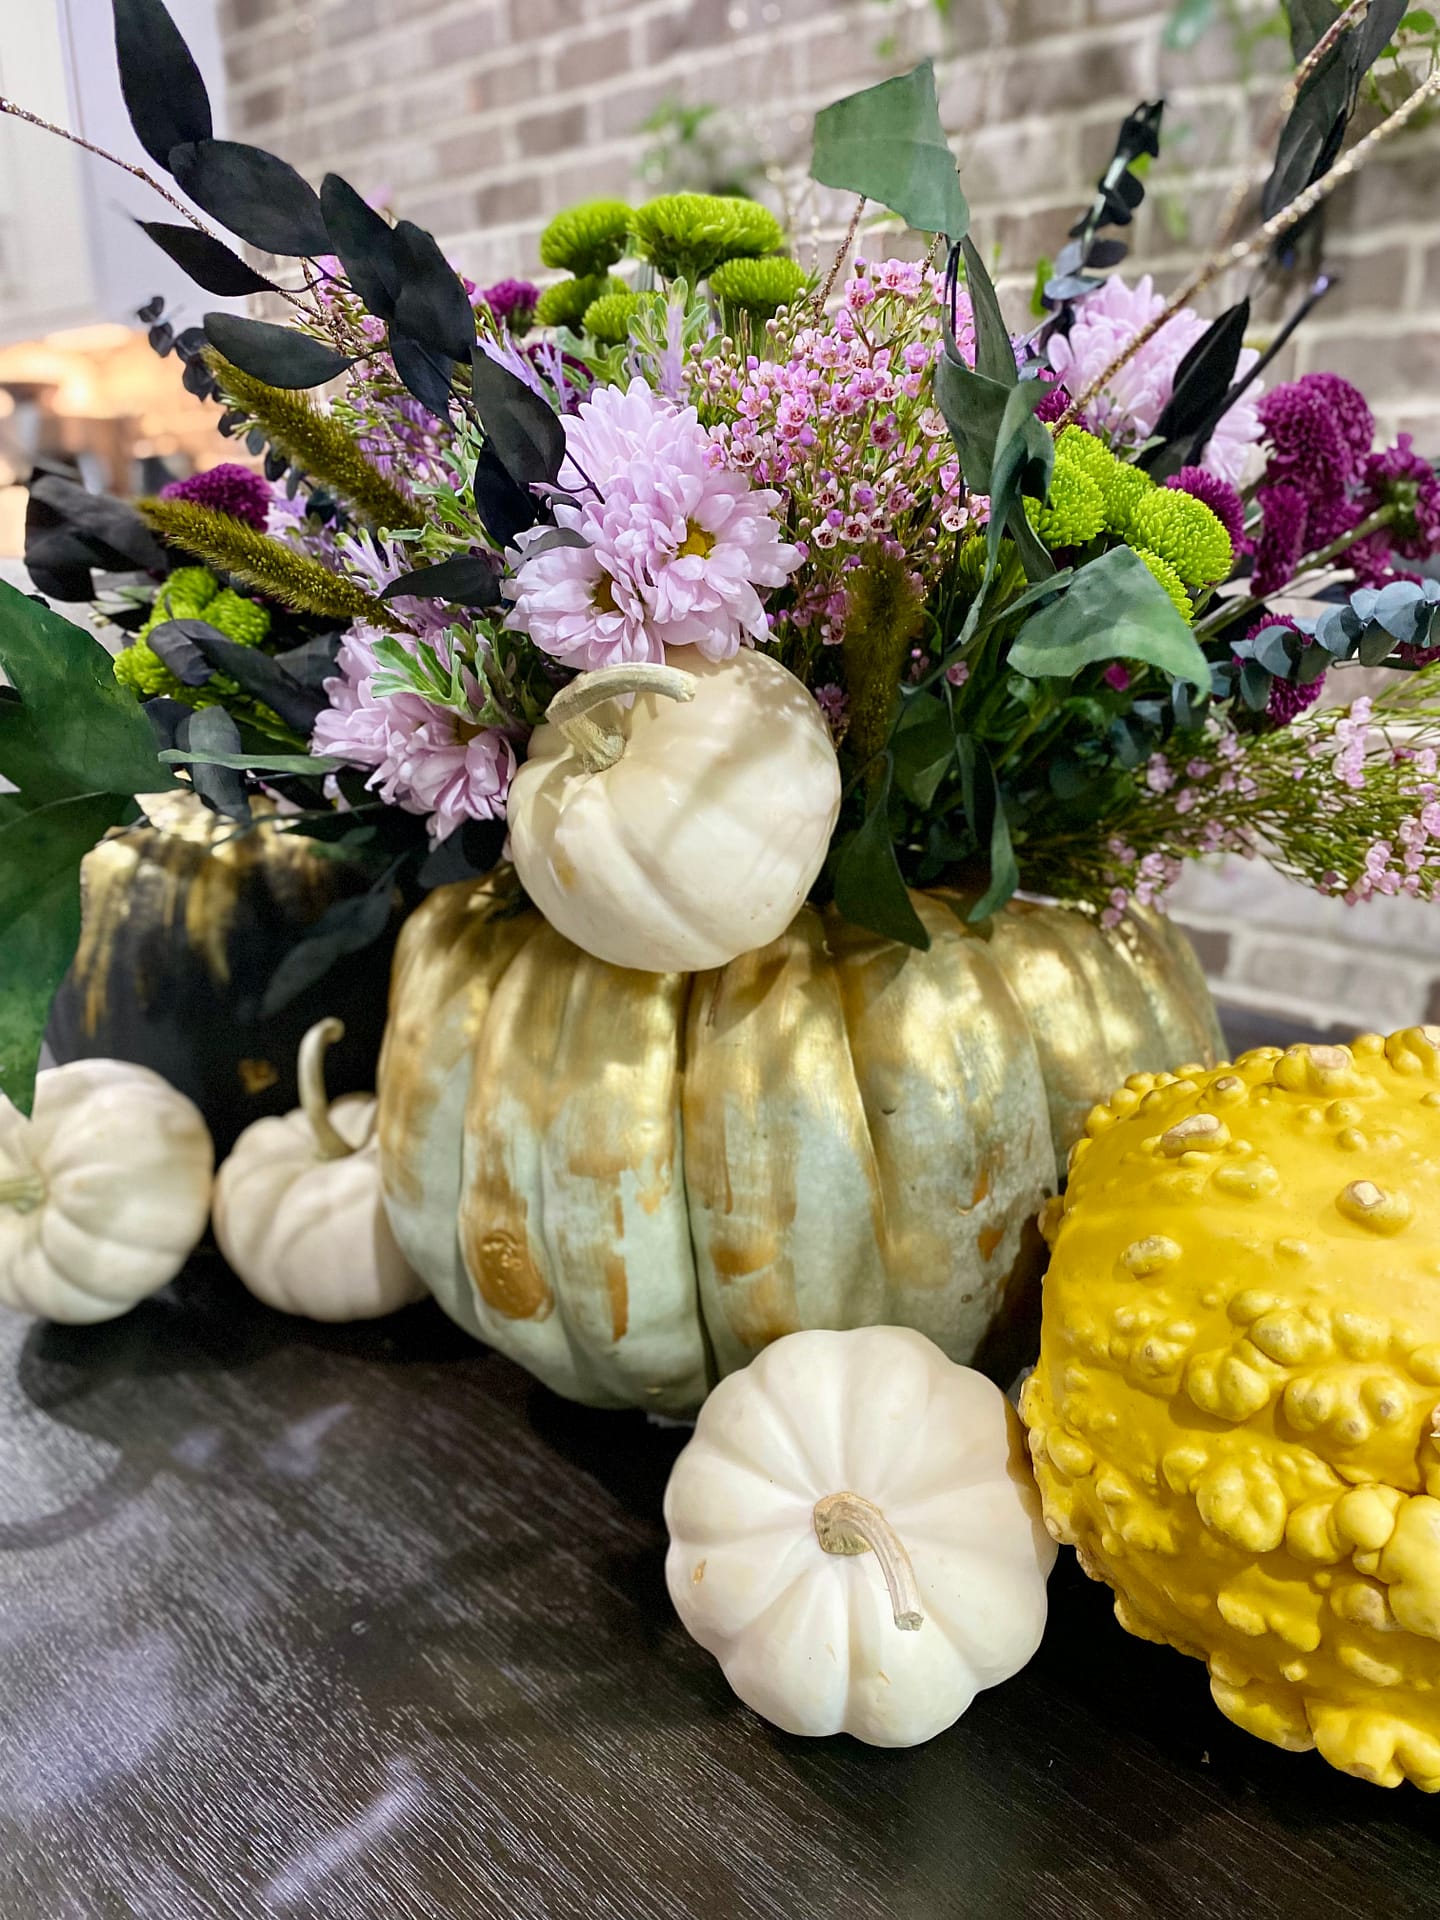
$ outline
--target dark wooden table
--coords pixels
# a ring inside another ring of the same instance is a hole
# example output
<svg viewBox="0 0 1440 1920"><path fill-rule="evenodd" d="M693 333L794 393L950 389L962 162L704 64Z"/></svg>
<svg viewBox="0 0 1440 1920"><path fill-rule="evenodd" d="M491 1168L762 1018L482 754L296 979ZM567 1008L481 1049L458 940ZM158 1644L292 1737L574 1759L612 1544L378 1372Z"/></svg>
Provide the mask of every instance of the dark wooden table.
<svg viewBox="0 0 1440 1920"><path fill-rule="evenodd" d="M1066 1553L1052 1578L1050 1629L1033 1664L927 1747L898 1753L779 1736L742 1708L672 1616L663 1584L662 1487L684 1435L563 1404L457 1332L429 1305L371 1327L325 1331L266 1312L210 1259L122 1322L70 1331L0 1315L0 1918L11 1920L686 1920L709 1915L791 1920L986 1920L1415 1916L1440 1913L1440 1805L1407 1788L1388 1794L1247 1738L1212 1708L1200 1665L1123 1634Z"/></svg>

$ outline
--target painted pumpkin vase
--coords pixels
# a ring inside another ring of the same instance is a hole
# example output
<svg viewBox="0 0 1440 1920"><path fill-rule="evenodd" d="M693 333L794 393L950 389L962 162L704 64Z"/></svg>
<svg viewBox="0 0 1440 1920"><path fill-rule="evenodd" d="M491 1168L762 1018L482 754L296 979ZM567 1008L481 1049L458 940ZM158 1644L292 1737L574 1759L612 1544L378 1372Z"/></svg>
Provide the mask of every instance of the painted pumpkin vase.
<svg viewBox="0 0 1440 1920"><path fill-rule="evenodd" d="M563 1394L588 1403L691 1414L713 1385L778 1337L800 1330L901 1323L924 1333L952 1359L1007 1377L1034 1336L1042 1248L1034 1221L1092 1104L1129 1072L1214 1060L1218 1039L1212 1005L1189 945L1161 919L1141 913L1110 933L1077 911L1017 901L982 927L966 925L964 896L937 890L911 896L931 940L927 952L899 946L807 905L777 940L709 972L655 974L614 967L579 950L527 905L507 869L480 883L438 888L404 926L397 953L379 1089L380 1164L388 1212L401 1249L453 1318Z"/></svg>

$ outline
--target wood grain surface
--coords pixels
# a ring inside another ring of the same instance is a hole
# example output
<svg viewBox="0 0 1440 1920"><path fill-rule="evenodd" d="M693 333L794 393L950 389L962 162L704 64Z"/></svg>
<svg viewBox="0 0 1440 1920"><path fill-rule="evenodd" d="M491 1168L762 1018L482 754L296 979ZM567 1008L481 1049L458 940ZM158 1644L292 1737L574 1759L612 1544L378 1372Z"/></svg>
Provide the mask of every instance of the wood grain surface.
<svg viewBox="0 0 1440 1920"><path fill-rule="evenodd" d="M0 1315L0 1920L683 1920L714 1915L784 1920L1229 1919L1383 1920L1440 1912L1440 1805L1407 1788L1388 1794L1249 1739L1213 1709L1200 1665L1125 1635L1065 1552L1051 1583L1051 1624L1037 1660L929 1746L901 1754L779 1736L740 1706L673 1617L663 1586L662 1486L684 1434L562 1404L424 1306L372 1327L326 1331L267 1312L213 1261L200 1260L175 1288L110 1327L70 1331Z"/></svg>

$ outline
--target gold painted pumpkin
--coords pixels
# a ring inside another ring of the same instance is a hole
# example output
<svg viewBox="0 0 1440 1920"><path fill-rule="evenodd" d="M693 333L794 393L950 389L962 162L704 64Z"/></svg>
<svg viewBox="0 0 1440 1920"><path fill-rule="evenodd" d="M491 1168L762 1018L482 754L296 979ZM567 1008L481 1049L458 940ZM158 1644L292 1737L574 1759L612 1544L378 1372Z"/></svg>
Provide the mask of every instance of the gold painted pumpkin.
<svg viewBox="0 0 1440 1920"><path fill-rule="evenodd" d="M346 1024L346 1038L333 1054L329 1080L337 1094L373 1088L385 1012L385 980L394 934L334 968L275 1015L257 1017L258 1003L277 965L300 933L337 902L367 889L369 878L355 863L320 852L304 837L279 832L262 818L253 831L241 832L186 791L145 797L147 820L108 835L86 856L82 868L82 929L76 957L54 1001L47 1040L58 1062L106 1056L148 1066L198 1105L223 1156L244 1128L263 1116L286 1113L299 1102L295 1066L301 1039L317 1019L336 1011Z"/></svg>
<svg viewBox="0 0 1440 1920"><path fill-rule="evenodd" d="M1217 1071L1135 1076L1092 1115L1075 1155L1044 1292L1042 1353L1021 1400L1049 1530L1113 1589L1121 1626L1206 1660L1215 1702L1232 1721L1284 1749L1316 1748L1332 1765L1382 1785L1440 1786L1440 1027L1361 1036L1348 1047L1259 1048Z"/></svg>
<svg viewBox="0 0 1440 1920"><path fill-rule="evenodd" d="M479 884L439 888L405 925L398 948L379 1084L380 1167L392 1226L408 1260L459 1323L572 1399L683 1414L774 1338L802 1329L896 1323L919 1329L955 1360L1005 1373L1034 1311L1039 1247L1033 1220L1099 1092L1131 1070L1215 1056L1214 1012L1189 945L1160 919L1143 915L1111 934L1075 911L1017 902L981 930L965 925L960 895L914 894L932 943L925 954L898 946L808 906L774 943L709 973L657 975L613 968L577 950L523 903L507 871Z"/></svg>

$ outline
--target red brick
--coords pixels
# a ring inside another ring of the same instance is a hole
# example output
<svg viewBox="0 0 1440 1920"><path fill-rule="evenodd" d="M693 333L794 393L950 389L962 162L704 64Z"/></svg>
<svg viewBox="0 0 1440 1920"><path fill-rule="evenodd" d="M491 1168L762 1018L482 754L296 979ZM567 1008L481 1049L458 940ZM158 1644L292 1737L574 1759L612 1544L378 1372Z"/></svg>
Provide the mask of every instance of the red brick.
<svg viewBox="0 0 1440 1920"><path fill-rule="evenodd" d="M572 108L544 110L519 121L515 129L520 153L527 155L544 155L583 145L585 140L586 120L583 110Z"/></svg>
<svg viewBox="0 0 1440 1920"><path fill-rule="evenodd" d="M504 44L500 14L493 8L472 5L462 14L431 29L430 44L433 61L440 65L463 62L494 51Z"/></svg>
<svg viewBox="0 0 1440 1920"><path fill-rule="evenodd" d="M554 66L555 86L561 90L597 86L606 80L628 71L630 64L631 36L628 27L621 26L600 34L574 40L565 45L556 55Z"/></svg>

